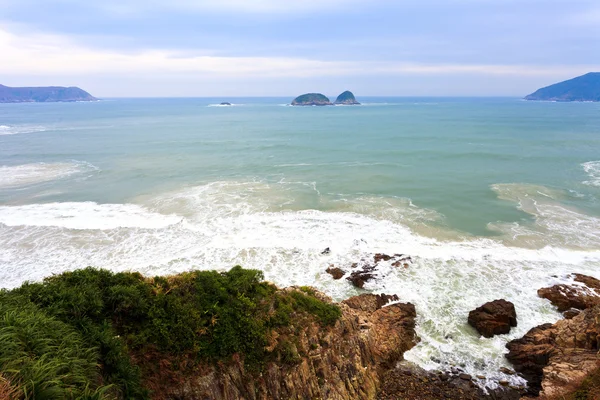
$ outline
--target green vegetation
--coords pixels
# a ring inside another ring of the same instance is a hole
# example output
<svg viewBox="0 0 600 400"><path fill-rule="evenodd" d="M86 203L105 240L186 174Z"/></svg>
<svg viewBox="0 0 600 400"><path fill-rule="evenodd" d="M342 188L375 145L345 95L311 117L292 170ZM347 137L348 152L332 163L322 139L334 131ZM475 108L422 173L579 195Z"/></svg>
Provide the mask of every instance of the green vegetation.
<svg viewBox="0 0 600 400"><path fill-rule="evenodd" d="M168 277L145 278L137 273L112 273L108 271L88 268L47 278L41 283L27 283L13 291L0 291L0 398L3 390L18 392L17 399L143 399L149 396L148 390L143 387L144 373L143 357L151 354L160 359L178 360L187 357L199 362L228 361L233 354L242 353L247 369L258 371L267 360L280 359L289 364L300 360L295 345L285 342L276 347L273 355L266 351L269 330L289 326L302 315L312 315L324 326L334 324L341 314L338 307L319 300L311 289L280 291L274 286L264 281L261 271L243 269L238 266L225 273L210 271L196 271Z"/></svg>
<svg viewBox="0 0 600 400"><path fill-rule="evenodd" d="M308 93L297 97L292 101L291 105L304 106L314 105L318 106L331 105L329 98L319 93Z"/></svg>

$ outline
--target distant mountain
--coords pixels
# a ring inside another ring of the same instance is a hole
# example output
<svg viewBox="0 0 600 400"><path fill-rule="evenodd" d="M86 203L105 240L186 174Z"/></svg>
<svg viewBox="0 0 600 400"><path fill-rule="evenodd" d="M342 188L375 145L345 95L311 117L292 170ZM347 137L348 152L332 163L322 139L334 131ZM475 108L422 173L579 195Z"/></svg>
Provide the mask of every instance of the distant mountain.
<svg viewBox="0 0 600 400"><path fill-rule="evenodd" d="M540 89L524 98L527 100L563 101L565 102L576 101L600 101L600 72L590 72L590 73Z"/></svg>
<svg viewBox="0 0 600 400"><path fill-rule="evenodd" d="M334 103L334 104L349 105L360 105L360 103L356 101L354 94L350 91L345 91L339 95Z"/></svg>
<svg viewBox="0 0 600 400"><path fill-rule="evenodd" d="M291 106L321 106L332 105L328 97L324 96L323 94L317 93L308 93L297 97L292 101Z"/></svg>
<svg viewBox="0 0 600 400"><path fill-rule="evenodd" d="M98 100L82 89L75 87L8 87L0 84L0 103L44 102L64 102L87 101L95 101Z"/></svg>

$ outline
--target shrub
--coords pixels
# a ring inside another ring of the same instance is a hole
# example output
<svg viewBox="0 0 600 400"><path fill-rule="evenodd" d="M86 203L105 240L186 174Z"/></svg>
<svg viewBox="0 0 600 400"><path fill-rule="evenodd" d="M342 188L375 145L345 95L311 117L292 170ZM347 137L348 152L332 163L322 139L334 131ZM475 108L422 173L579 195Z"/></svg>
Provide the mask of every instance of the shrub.
<svg viewBox="0 0 600 400"><path fill-rule="evenodd" d="M236 266L227 272L195 271L167 277L145 278L137 273L115 273L90 267L47 278L41 283L26 283L16 290L0 292L0 305L13 313L1 313L13 327L21 320L29 322L17 324L22 332L28 332L26 326L36 326L40 337L28 344L16 342L15 336L6 336L7 348L2 352L6 365L19 365L19 374L46 380L47 384L23 388L29 394L33 388L50 391L57 387L73 387L81 398L102 398L110 395L128 399L143 399L149 396L142 386L140 369L131 362L131 355L161 352L166 356L193 356L200 361L226 361L235 353L243 354L246 367L258 370L266 359L267 334L270 329L289 326L295 313L311 313L324 325L331 325L342 315L338 307L318 300L311 289L281 293L272 285L263 281L262 272ZM39 339L43 343L57 341L52 351L43 347L35 362L44 361L32 370L24 368L23 349ZM292 362L296 357L287 347L283 358ZM113 385L112 389L103 388L98 382ZM28 314L17 313L13 310L27 310Z"/></svg>

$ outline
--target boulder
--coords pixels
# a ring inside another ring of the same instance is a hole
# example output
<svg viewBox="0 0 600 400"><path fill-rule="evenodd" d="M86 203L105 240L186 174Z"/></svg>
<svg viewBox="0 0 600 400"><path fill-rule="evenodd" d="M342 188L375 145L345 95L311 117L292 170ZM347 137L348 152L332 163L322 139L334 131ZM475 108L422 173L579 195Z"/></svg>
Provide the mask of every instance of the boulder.
<svg viewBox="0 0 600 400"><path fill-rule="evenodd" d="M565 316L571 317L575 314L572 312L566 312L572 309L583 310L600 304L600 280L592 277L580 274L574 274L575 282L581 283L581 285L571 285L561 284L546 288L539 289L537 293L541 297L550 300L552 304L556 306L559 312L563 312Z"/></svg>
<svg viewBox="0 0 600 400"><path fill-rule="evenodd" d="M491 338L495 335L509 333L511 327L517 326L516 312L514 304L502 299L489 302L478 308L470 312L468 318L468 323L472 326L482 335L487 338Z"/></svg>
<svg viewBox="0 0 600 400"><path fill-rule="evenodd" d="M333 278L333 279L338 280L342 278L345 274L345 271L340 268L339 268L332 265L330 267L326 269L326 272L330 274Z"/></svg>
<svg viewBox="0 0 600 400"><path fill-rule="evenodd" d="M376 267L375 265L364 265L361 269L356 271L352 272L348 278L345 279L349 280L355 286L359 288L363 288L364 284L368 281L375 278L376 274L375 275L374 271Z"/></svg>

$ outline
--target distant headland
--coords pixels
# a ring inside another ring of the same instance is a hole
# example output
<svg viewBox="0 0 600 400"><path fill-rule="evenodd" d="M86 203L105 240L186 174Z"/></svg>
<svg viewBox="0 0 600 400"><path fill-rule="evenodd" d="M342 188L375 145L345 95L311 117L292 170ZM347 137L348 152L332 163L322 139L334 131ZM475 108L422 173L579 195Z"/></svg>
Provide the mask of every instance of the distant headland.
<svg viewBox="0 0 600 400"><path fill-rule="evenodd" d="M328 97L320 93L310 93L304 94L295 98L291 103L292 106L316 106L339 105L359 105L360 103L356 101L356 100L352 92L348 91L345 91L337 97L336 101L333 104Z"/></svg>
<svg viewBox="0 0 600 400"><path fill-rule="evenodd" d="M527 100L555 101L561 102L586 101L596 102L600 101L600 72L591 72L584 75L542 88L524 98Z"/></svg>
<svg viewBox="0 0 600 400"><path fill-rule="evenodd" d="M36 102L65 102L88 101L96 101L98 100L87 92L77 87L8 87L0 84L0 103L13 103Z"/></svg>

